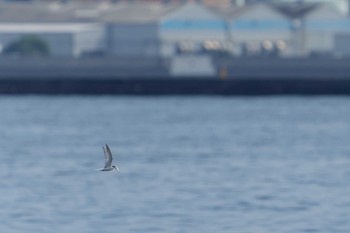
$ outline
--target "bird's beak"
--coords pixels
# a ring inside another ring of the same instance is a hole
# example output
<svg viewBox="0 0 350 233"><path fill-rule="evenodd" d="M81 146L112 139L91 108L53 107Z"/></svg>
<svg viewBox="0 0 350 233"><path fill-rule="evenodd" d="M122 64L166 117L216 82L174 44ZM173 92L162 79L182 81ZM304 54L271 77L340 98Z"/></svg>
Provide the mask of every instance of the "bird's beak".
<svg viewBox="0 0 350 233"><path fill-rule="evenodd" d="M119 168L115 167L114 167L117 172L120 172Z"/></svg>

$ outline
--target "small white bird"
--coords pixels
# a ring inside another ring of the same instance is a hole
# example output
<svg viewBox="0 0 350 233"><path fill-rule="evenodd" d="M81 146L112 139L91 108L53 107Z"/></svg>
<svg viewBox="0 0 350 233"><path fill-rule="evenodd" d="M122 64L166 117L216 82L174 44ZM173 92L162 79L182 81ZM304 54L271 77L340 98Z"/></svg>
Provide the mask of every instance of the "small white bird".
<svg viewBox="0 0 350 233"><path fill-rule="evenodd" d="M101 168L100 171L110 171L114 169L119 172L120 172L118 167L117 167L113 165L112 166L112 161L113 159L111 151L107 144L104 146L102 146L103 148L105 159L105 164L104 168Z"/></svg>

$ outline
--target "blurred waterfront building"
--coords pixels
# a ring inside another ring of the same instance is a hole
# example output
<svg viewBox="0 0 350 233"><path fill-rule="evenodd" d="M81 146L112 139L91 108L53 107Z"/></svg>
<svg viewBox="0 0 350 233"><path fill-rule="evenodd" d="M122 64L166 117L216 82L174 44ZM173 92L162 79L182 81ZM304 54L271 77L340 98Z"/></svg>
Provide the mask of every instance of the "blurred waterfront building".
<svg viewBox="0 0 350 233"><path fill-rule="evenodd" d="M188 3L161 18L159 22L159 38L161 45L161 55L166 57L173 56L177 54L196 53L210 53L214 50L220 49L228 42L226 21L221 17L208 8L200 4L194 3Z"/></svg>
<svg viewBox="0 0 350 233"><path fill-rule="evenodd" d="M243 56L256 55L282 57L294 55L291 44L292 38L291 21L287 16L279 12L276 8L269 4L258 3L246 6L244 6L234 10L230 19L230 24L229 31L230 39L235 45L237 55Z"/></svg>
<svg viewBox="0 0 350 233"><path fill-rule="evenodd" d="M305 34L304 37L305 42L304 46L306 55L333 55L336 51L337 45L336 41L337 35L342 34L350 34L350 20L347 15L341 12L336 8L332 5L328 4L320 4L312 11L304 17L305 26L303 29ZM344 49L349 46L348 45L344 47Z"/></svg>
<svg viewBox="0 0 350 233"><path fill-rule="evenodd" d="M290 3L252 3L238 0L232 1L220 0L220 4L216 5L214 0L205 0L185 3L171 1L166 4L160 2L144 3L140 2L86 1L48 2L16 3L0 2L0 44L3 49L12 41L18 40L21 36L34 35L41 37L49 45L52 56L64 56L79 57L83 56L138 57L156 58L163 57L173 57L180 54L224 56L265 56L280 57L336 55L348 56L350 52L347 45L350 41L350 22L348 16L329 3L307 3L302 1Z"/></svg>
<svg viewBox="0 0 350 233"><path fill-rule="evenodd" d="M2 50L5 50L8 46L22 38L33 36L35 36L46 43L49 49L49 55L55 57L78 57L87 54L92 54L101 53L105 48L104 42L105 38L104 27L98 24L60 23L0 23L0 43Z"/></svg>
<svg viewBox="0 0 350 233"><path fill-rule="evenodd" d="M107 45L106 55L110 56L125 57L160 57L160 51L161 43L159 35L159 21L161 17L174 9L174 5L161 5L156 3L142 4L135 4L119 3L117 7L111 9L103 14L100 19L106 26L106 47Z"/></svg>

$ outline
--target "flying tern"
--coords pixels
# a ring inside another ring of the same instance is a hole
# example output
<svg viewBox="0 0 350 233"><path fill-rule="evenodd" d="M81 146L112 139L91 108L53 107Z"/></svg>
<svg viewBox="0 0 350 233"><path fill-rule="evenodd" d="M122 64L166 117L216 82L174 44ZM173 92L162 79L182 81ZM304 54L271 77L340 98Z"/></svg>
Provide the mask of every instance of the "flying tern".
<svg viewBox="0 0 350 233"><path fill-rule="evenodd" d="M103 148L105 159L105 164L104 168L101 168L100 171L110 171L114 169L119 172L120 172L118 167L117 167L113 165L112 166L112 161L113 159L111 151L107 144L104 146L102 146Z"/></svg>

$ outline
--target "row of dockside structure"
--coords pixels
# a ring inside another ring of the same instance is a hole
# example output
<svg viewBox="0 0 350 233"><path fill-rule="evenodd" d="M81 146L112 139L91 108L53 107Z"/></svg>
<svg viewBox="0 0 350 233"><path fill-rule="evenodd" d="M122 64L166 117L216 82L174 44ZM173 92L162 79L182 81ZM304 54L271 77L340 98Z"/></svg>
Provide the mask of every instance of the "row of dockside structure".
<svg viewBox="0 0 350 233"><path fill-rule="evenodd" d="M216 7L210 7L194 2L183 4L139 3L121 3L87 4L66 2L68 3L37 3L0 3L0 49L4 50L8 45L21 38L30 35L36 36L48 44L51 56L60 57L101 56L130 57L147 57L151 58L170 57L183 53L196 54L210 54L228 56L269 56L284 57L307 56L350 56L350 18L332 5L323 3L264 4L259 3L242 6Z"/></svg>

